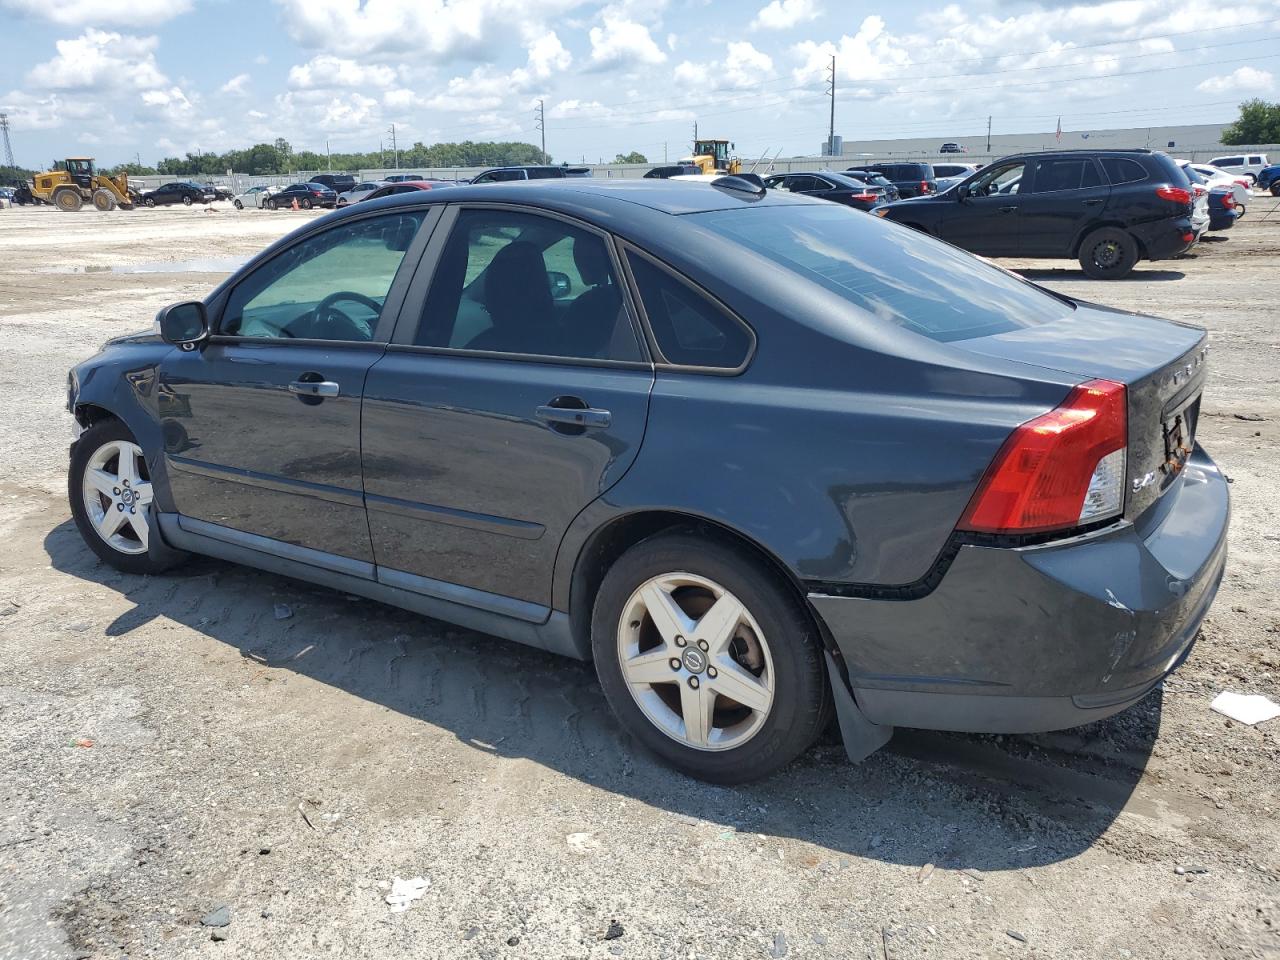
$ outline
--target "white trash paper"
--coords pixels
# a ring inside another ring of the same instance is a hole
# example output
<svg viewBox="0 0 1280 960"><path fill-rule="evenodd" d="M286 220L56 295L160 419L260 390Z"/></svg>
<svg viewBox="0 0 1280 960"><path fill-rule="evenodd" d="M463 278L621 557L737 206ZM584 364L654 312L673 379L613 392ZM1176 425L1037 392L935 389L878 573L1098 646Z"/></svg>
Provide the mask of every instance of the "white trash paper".
<svg viewBox="0 0 1280 960"><path fill-rule="evenodd" d="M406 911L412 902L422 897L429 886L429 880L422 877L403 879L396 877L392 881L391 891L386 895L385 900L390 906L393 913Z"/></svg>
<svg viewBox="0 0 1280 960"><path fill-rule="evenodd" d="M1210 706L1212 710L1244 724L1253 725L1268 720L1280 717L1280 706L1263 695L1245 695L1223 690L1212 702Z"/></svg>

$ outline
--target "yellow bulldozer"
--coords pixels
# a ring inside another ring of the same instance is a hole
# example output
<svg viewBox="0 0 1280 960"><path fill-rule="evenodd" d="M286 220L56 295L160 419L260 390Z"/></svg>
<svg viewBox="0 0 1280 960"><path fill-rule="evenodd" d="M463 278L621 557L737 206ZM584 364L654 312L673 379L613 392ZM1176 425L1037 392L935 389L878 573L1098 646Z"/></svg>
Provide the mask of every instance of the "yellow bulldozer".
<svg viewBox="0 0 1280 960"><path fill-rule="evenodd" d="M123 174L113 178L97 173L93 158L71 157L64 160L63 169L34 174L31 183L31 193L34 198L53 205L62 211L72 212L80 210L85 203L91 203L99 211L109 211L118 207L125 210L134 208L129 192L127 176Z"/></svg>
<svg viewBox="0 0 1280 960"><path fill-rule="evenodd" d="M730 157L730 151L734 149L734 144L727 140L711 139L700 139L695 141L692 156L687 160L681 161L696 164L704 175L717 174L737 174L742 172L742 165L738 157Z"/></svg>

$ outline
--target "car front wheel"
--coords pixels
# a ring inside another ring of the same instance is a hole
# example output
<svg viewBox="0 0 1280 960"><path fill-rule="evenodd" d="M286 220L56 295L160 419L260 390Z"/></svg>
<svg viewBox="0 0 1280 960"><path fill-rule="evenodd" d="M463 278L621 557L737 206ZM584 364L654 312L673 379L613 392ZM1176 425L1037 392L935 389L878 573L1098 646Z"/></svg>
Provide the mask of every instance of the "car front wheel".
<svg viewBox="0 0 1280 960"><path fill-rule="evenodd" d="M84 431L72 449L68 481L69 504L76 524L88 547L109 565L128 573L146 574L160 572L172 563L156 560L149 554L152 489L148 468L141 448L121 421L108 417Z"/></svg>
<svg viewBox="0 0 1280 960"><path fill-rule="evenodd" d="M812 744L831 718L831 704L820 639L805 608L769 568L714 536L683 534L658 535L631 548L609 570L597 595L592 622L592 644L597 673L609 703L624 727L671 765L693 777L720 784L740 783L765 777L789 763Z"/></svg>
<svg viewBox="0 0 1280 960"><path fill-rule="evenodd" d="M1079 261L1085 273L1093 279L1104 280L1120 279L1128 275L1137 263L1139 251L1135 239L1124 230L1112 227L1105 227L1094 231L1084 238L1080 248Z"/></svg>
<svg viewBox="0 0 1280 960"><path fill-rule="evenodd" d="M237 199L234 201L234 205L237 210L243 210L243 204L241 200Z"/></svg>

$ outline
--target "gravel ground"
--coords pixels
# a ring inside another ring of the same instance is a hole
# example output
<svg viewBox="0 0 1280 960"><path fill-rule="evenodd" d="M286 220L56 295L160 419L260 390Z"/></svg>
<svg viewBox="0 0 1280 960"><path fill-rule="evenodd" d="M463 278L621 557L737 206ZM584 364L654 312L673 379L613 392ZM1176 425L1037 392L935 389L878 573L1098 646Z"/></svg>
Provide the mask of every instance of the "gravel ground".
<svg viewBox="0 0 1280 960"><path fill-rule="evenodd" d="M553 958L1280 957L1280 719L1250 729L1209 712L1208 703L1223 688L1280 697L1279 433L1280 413L1280 216L1275 199L1256 197L1246 221L1179 261L1143 266L1127 281L1097 284L1060 262L1011 264L1068 294L1208 325L1214 343L1200 438L1235 482L1228 576L1192 657L1173 679L1126 714L1073 732L1006 738L904 732L860 767L848 764L834 735L777 777L742 789L714 788L668 772L616 727L589 667L267 574L202 559L162 578L125 577L98 563L78 539L65 503L65 371L108 337L145 326L163 303L201 295L231 266L310 214L169 210L64 215L51 210L0 210L0 734L0 958L15 958ZM392 879L427 878L425 894L399 914L384 901ZM220 906L230 907L227 927L201 925Z"/></svg>

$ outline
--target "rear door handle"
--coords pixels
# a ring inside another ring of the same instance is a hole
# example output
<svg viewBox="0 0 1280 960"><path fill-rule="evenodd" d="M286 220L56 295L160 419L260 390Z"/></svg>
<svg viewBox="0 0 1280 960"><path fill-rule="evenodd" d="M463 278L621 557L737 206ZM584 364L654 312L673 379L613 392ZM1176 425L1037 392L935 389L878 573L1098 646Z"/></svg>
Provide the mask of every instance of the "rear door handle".
<svg viewBox="0 0 1280 960"><path fill-rule="evenodd" d="M289 383L288 390L292 393L306 397L339 397L340 389L339 384L335 382L322 380L300 380Z"/></svg>
<svg viewBox="0 0 1280 960"><path fill-rule="evenodd" d="M1003 206L999 207L999 212L1004 213L1009 213L1014 212L1019 208L1015 205L1010 205L1008 206Z"/></svg>
<svg viewBox="0 0 1280 960"><path fill-rule="evenodd" d="M1103 203L1103 200L1100 198L1093 198L1081 201L1084 205L1093 206L1099 205Z"/></svg>
<svg viewBox="0 0 1280 960"><path fill-rule="evenodd" d="M551 405L541 405L536 408L536 415L538 419L548 423L562 424L587 428L608 428L611 424L611 411L587 407L580 408Z"/></svg>

